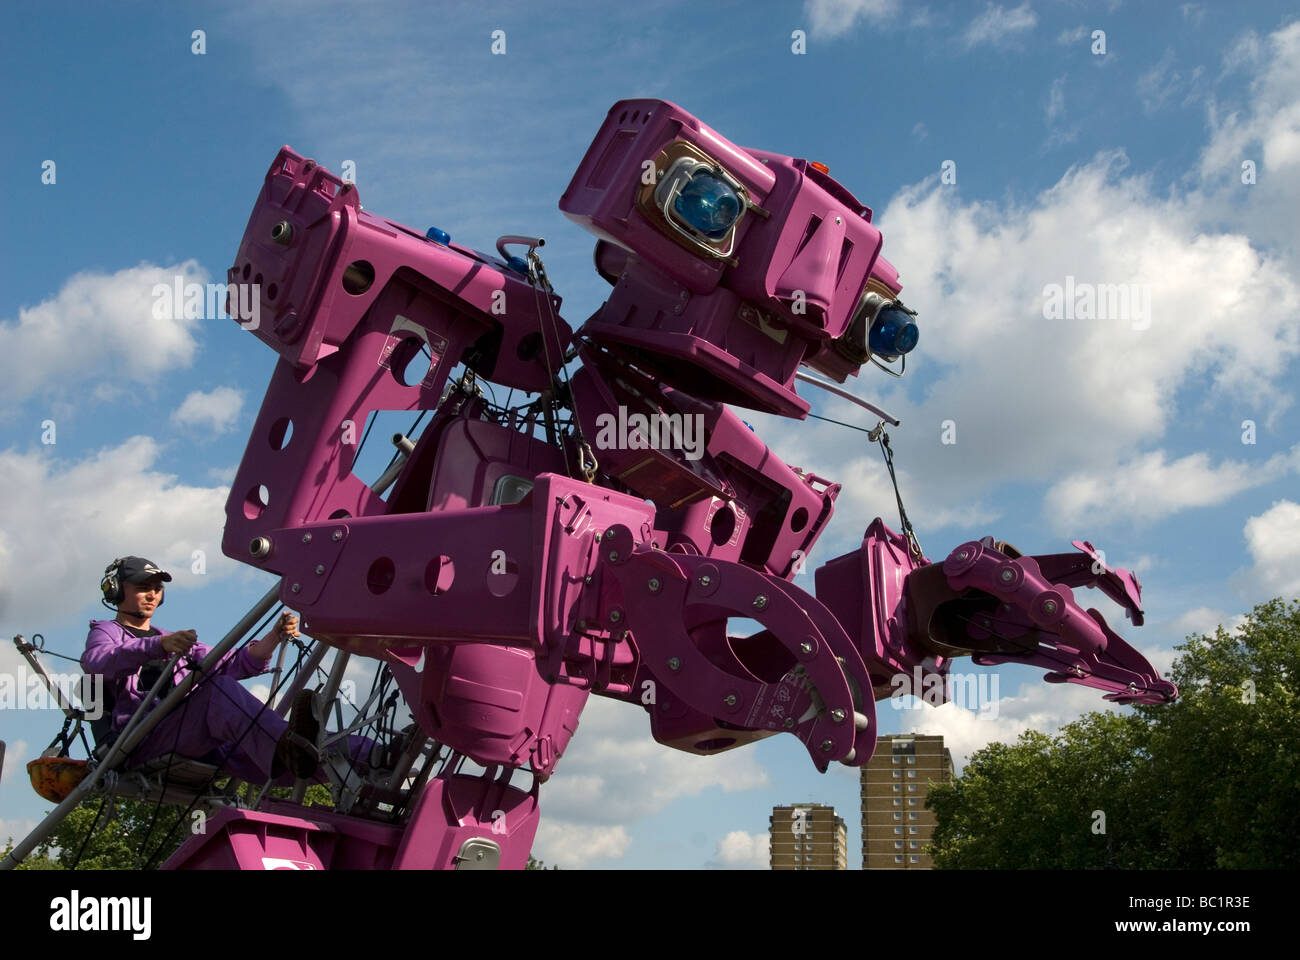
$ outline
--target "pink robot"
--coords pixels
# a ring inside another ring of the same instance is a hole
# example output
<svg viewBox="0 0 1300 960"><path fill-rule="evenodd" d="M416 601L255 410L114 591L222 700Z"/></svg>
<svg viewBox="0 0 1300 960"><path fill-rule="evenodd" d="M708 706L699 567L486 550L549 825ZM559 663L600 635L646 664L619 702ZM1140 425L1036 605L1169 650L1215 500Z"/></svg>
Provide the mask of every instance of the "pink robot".
<svg viewBox="0 0 1300 960"><path fill-rule="evenodd" d="M223 552L281 577L280 600L302 613L305 631L326 645L382 663L439 759L417 742L390 784L370 785L331 812L268 799L255 810L224 810L174 854L168 867L523 868L538 824L540 788L556 769L589 694L621 699L646 711L651 735L673 748L709 755L784 732L800 739L817 769L867 763L877 740L875 705L899 674L943 679L955 657L1043 666L1047 680L1097 686L1114 702L1170 702L1178 692L1094 610L1076 603L1074 587L1097 587L1141 625L1140 585L1128 571L1108 569L1087 542L1068 555L1028 556L991 538L959 545L939 563L925 559L905 519L902 535L875 519L858 549L818 568L814 597L793 581L831 519L839 485L787 463L732 411L737 406L802 420L810 410L795 381L838 391L867 364L899 373L919 334L869 210L819 164L735 145L682 109L662 100L623 100L612 107L559 203L567 216L596 235L595 269L612 286L607 301L575 332L563 318L532 237L501 237L494 256L456 244L435 228L423 233L363 210L355 187L285 146L272 163L228 277L233 290L253 289L255 311L242 324L280 356L228 500ZM386 500L352 474L355 427L376 410L432 410L432 421L406 452ZM527 402L509 410L484 399L478 380L523 393ZM728 636L729 617L758 622L751 636ZM464 773L463 757L486 771Z"/></svg>

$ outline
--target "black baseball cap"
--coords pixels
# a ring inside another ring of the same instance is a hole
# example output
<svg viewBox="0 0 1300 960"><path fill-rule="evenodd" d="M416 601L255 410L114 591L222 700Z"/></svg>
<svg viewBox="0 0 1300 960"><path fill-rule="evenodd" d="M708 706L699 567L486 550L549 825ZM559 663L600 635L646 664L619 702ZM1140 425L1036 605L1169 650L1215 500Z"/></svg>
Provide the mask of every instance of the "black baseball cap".
<svg viewBox="0 0 1300 960"><path fill-rule="evenodd" d="M150 561L141 557L129 556L122 559L119 565L119 577L121 581L139 584L155 578L168 582L173 580L170 574L162 570Z"/></svg>

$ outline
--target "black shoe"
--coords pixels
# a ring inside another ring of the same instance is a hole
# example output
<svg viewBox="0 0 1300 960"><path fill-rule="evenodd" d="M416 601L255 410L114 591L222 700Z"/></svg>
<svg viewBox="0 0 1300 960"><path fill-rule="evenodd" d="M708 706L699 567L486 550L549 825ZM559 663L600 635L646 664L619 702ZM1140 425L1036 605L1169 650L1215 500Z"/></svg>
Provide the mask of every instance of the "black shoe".
<svg viewBox="0 0 1300 960"><path fill-rule="evenodd" d="M321 757L319 744L324 725L323 720L323 707L315 691L304 689L296 697L290 713L289 725L276 744L276 757L296 778L305 779L313 777L317 771Z"/></svg>

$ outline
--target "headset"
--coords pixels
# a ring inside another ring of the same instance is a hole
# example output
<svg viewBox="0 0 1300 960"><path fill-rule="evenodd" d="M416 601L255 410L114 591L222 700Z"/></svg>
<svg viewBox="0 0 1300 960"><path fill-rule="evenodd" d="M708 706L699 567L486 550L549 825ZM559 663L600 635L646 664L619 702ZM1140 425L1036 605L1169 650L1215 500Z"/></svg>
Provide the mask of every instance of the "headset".
<svg viewBox="0 0 1300 960"><path fill-rule="evenodd" d="M124 602L125 596L123 584L120 578L121 564L125 558L115 558L105 569L100 585L102 597L100 602L106 607L116 610ZM160 587L159 608L165 601L165 588Z"/></svg>

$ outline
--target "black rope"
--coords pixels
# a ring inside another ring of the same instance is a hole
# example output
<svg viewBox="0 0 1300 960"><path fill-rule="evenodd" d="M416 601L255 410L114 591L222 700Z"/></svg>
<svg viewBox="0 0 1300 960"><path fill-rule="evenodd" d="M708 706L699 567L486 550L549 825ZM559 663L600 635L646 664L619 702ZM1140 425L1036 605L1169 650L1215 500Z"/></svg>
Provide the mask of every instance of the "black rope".
<svg viewBox="0 0 1300 960"><path fill-rule="evenodd" d="M873 430L825 417L819 416L808 412L807 416L812 418L821 420L842 426L862 432L870 434L874 432Z"/></svg>
<svg viewBox="0 0 1300 960"><path fill-rule="evenodd" d="M910 551L914 554L914 559L918 560L922 557L923 553L911 522L906 513L901 497L895 473L893 462L893 453L889 440L889 435L883 431L883 422L868 435L875 434L882 451L895 494L901 523L902 531L908 542Z"/></svg>

